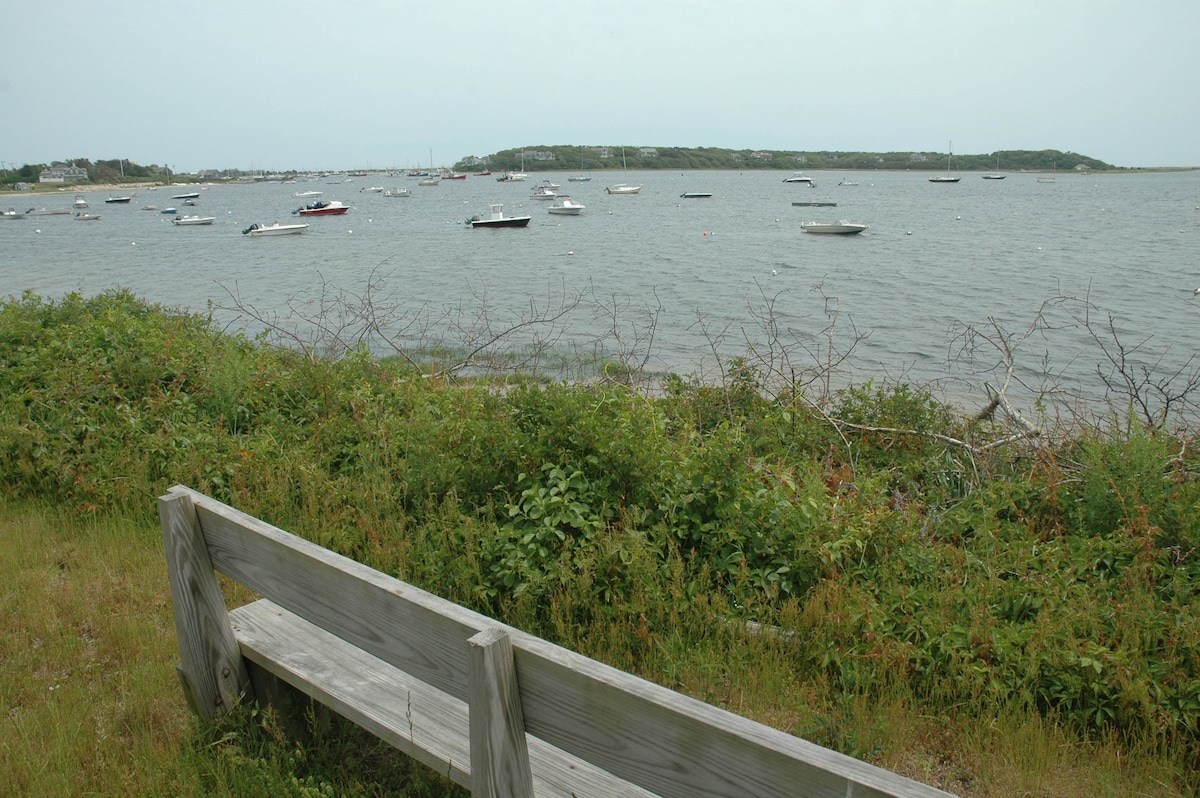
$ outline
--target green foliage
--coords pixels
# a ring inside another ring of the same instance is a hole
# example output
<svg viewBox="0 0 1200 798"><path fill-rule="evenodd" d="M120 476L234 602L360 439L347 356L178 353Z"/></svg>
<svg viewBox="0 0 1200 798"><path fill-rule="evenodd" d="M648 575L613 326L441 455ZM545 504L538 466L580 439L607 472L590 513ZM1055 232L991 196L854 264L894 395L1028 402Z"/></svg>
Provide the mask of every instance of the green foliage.
<svg viewBox="0 0 1200 798"><path fill-rule="evenodd" d="M0 491L89 513L118 512L153 520L153 498L178 481L473 608L673 685L694 678L687 664L694 650L737 650L728 625L751 620L780 629L766 655L782 661L789 681L865 698L898 694L934 715L967 706L1035 713L1062 723L1078 739L1108 739L1170 751L1195 772L1200 762L1200 496L1194 440L1147 429L1083 436L975 458L946 439L967 440L976 432L924 392L905 385L849 385L826 417L793 398L770 401L753 366L731 362L722 386L672 376L653 400L620 385L446 385L362 355L324 363L215 331L207 318L146 305L123 291L49 301L29 294L0 304ZM851 733L842 707L800 726L844 749L871 755L877 733ZM277 752L251 755L248 780L262 767L295 780L295 795L322 794L329 784Z"/></svg>
<svg viewBox="0 0 1200 798"><path fill-rule="evenodd" d="M620 143L606 146L542 145L502 150L487 156L488 166L494 170L559 171L585 168L589 171L620 170L625 163L629 169L645 170L664 169L674 170L727 169L748 170L861 170L944 171L947 153L930 151L877 153L821 151L728 149L724 148L644 147L637 145L624 145L624 160ZM1075 153L1054 150L1028 151L1015 150L972 155L954 155L955 168L967 170L991 171L997 168L997 159L1004 171L1029 171L1072 170L1077 167L1098 170L1115 168L1103 161ZM455 169L465 170L473 167L464 159L455 165Z"/></svg>

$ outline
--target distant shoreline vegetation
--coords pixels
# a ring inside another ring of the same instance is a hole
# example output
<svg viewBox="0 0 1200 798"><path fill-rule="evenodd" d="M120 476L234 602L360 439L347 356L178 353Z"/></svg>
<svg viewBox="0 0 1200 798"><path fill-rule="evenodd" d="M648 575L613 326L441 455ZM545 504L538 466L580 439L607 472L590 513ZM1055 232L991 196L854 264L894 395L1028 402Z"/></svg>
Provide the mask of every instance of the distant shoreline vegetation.
<svg viewBox="0 0 1200 798"><path fill-rule="evenodd" d="M502 171L549 172L597 172L630 169L638 170L847 171L946 171L946 152L844 152L623 146L617 146L541 145L503 150L484 156L464 156L448 168L461 172ZM179 173L159 165L144 166L128 159L96 160L77 158L45 164L30 164L0 170L0 190L49 190L72 187L186 183L215 180L225 181L279 179L310 173L314 170L280 169L264 170L206 169L193 173ZM1102 172L1135 173L1195 170L1194 166L1166 167L1120 167L1077 153L1054 150L1003 150L985 154L954 154L951 159L950 170L968 172ZM40 183L42 171L67 164L83 168L89 175L86 181ZM315 170L322 174L381 173L418 169L426 172L430 167L394 166L385 168Z"/></svg>
<svg viewBox="0 0 1200 798"><path fill-rule="evenodd" d="M616 146L593 146L563 145L528 147L504 150L484 157L469 156L456 163L453 168L462 171L496 170L553 171L599 171L628 169L643 170L778 170L787 171L828 170L851 171L946 171L947 152L847 152L658 147ZM1056 150L1003 150L985 154L952 156L951 169L965 171L1113 171L1121 168L1081 154Z"/></svg>

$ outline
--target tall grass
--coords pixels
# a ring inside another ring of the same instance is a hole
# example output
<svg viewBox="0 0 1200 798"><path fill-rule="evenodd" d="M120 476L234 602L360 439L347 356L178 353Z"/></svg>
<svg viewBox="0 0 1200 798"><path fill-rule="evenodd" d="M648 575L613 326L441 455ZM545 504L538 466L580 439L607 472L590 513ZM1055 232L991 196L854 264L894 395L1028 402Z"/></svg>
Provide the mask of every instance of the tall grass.
<svg viewBox="0 0 1200 798"><path fill-rule="evenodd" d="M247 707L206 728L187 718L173 676L174 638L153 499L178 481L393 575L595 658L806 738L965 795L1183 795L1200 788L1200 489L1193 438L1126 425L973 456L946 443L988 433L910 386L852 386L819 414L792 392L769 401L744 363L726 387L673 378L655 399L621 386L451 384L362 356L321 363L213 331L205 318L167 312L120 292L48 302L29 295L0 305L0 493L11 534L4 534L3 712L14 720L1 749L17 792L188 794L441 794L450 789L440 778L407 765L317 708L289 722ZM900 427L944 436L895 433Z"/></svg>

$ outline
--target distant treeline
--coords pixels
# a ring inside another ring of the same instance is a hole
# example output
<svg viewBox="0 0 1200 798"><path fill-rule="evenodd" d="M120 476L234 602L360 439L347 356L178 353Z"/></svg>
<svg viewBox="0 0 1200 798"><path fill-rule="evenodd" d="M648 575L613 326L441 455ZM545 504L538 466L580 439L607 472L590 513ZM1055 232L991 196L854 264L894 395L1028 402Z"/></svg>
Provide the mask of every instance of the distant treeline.
<svg viewBox="0 0 1200 798"><path fill-rule="evenodd" d="M700 169L773 169L793 171L836 169L841 170L887 170L946 171L947 152L817 152L708 148L646 147L616 146L577 146L559 145L502 150L485 158L469 157L458 162L454 168L465 171L494 170L556 171L591 171L623 169L623 159L630 169L644 170L659 169L687 170ZM1049 149L1039 151L1015 150L973 155L953 155L950 166L952 170L991 171L1111 170L1117 168L1100 160L1075 153Z"/></svg>
<svg viewBox="0 0 1200 798"><path fill-rule="evenodd" d="M467 156L453 166L456 171L509 170L573 172L629 169L642 170L666 169L675 170L889 170L946 171L947 152L801 152L795 151L706 148L646 147L616 146L545 145L503 150L485 157ZM0 170L0 187L12 189L17 183L37 184L42 170L71 163L86 170L89 178L82 183L103 184L152 181L185 182L197 179L196 175L174 174L165 166L153 164L146 167L128 159L96 160L77 158L45 164L29 164ZM976 171L1035 171L1116 170L1115 166L1087 156L1056 150L1013 150L974 155L953 155L950 165L951 170ZM219 171L219 178L232 180L262 178L261 172L226 169ZM282 170L272 176L296 175L298 170Z"/></svg>

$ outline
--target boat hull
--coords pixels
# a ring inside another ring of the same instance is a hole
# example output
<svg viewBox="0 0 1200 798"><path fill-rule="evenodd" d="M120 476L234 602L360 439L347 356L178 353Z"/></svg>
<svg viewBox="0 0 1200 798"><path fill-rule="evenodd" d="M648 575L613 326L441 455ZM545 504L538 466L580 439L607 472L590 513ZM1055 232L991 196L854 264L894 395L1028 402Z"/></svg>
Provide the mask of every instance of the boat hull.
<svg viewBox="0 0 1200 798"><path fill-rule="evenodd" d="M173 224L180 226L194 226L213 225L216 217L184 216L173 219Z"/></svg>
<svg viewBox="0 0 1200 798"><path fill-rule="evenodd" d="M845 222L833 223L825 223L812 222L802 225L804 232L811 234L821 234L852 235L860 233L867 229L869 225L863 224Z"/></svg>
<svg viewBox="0 0 1200 798"><path fill-rule="evenodd" d="M472 227L476 229L483 228L518 227L526 227L529 223L532 217L510 217L498 220L471 220Z"/></svg>
<svg viewBox="0 0 1200 798"><path fill-rule="evenodd" d="M300 224L284 225L276 224L265 226L255 224L243 231L243 234L248 234L254 237L275 236L295 234L303 233L309 226L308 224Z"/></svg>
<svg viewBox="0 0 1200 798"><path fill-rule="evenodd" d="M640 193L640 186L617 185L608 187L604 190L611 195L630 195Z"/></svg>

